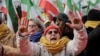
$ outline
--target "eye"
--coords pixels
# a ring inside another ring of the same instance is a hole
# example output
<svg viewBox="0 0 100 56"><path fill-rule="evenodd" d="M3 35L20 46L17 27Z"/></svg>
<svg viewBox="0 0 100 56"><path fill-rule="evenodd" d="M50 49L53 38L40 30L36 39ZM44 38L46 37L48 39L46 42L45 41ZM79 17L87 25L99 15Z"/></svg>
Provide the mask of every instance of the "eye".
<svg viewBox="0 0 100 56"><path fill-rule="evenodd" d="M59 33L57 32L59 31L54 31L55 34Z"/></svg>
<svg viewBox="0 0 100 56"><path fill-rule="evenodd" d="M35 25L30 25L27 27L32 27L32 28L37 26Z"/></svg>
<svg viewBox="0 0 100 56"><path fill-rule="evenodd" d="M57 34L59 32L57 31L49 31L48 34L53 34L51 33Z"/></svg>

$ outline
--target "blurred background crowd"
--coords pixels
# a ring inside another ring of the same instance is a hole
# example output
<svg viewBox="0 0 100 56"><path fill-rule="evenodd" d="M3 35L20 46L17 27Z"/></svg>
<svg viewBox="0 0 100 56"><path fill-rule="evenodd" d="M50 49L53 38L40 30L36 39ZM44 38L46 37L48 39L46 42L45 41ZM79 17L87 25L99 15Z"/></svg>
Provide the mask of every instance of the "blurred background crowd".
<svg viewBox="0 0 100 56"><path fill-rule="evenodd" d="M100 0L0 0L0 47L0 56L12 56L16 54L16 56L21 56L19 49L17 48L16 41L16 34L18 30L19 22L23 22L25 19L23 18L27 18L29 21L28 30L34 27L39 26L33 30L32 34L38 32L37 34L34 34L34 36L30 34L30 41L33 42L38 42L45 28L49 26L51 24L56 24L61 29L62 35L62 36L66 36L67 35L72 41L73 37L73 28L72 30L69 26L65 27L67 22L71 23L70 18L74 15L72 14L76 15L82 20L85 27L87 31L88 37L87 45L86 48L77 56L100 56L100 49L99 45L100 31ZM35 37L37 38L32 38ZM31 25L32 24L34 25ZM13 51L10 51L11 50ZM14 51L15 50L17 51ZM12 54L9 54L10 53Z"/></svg>

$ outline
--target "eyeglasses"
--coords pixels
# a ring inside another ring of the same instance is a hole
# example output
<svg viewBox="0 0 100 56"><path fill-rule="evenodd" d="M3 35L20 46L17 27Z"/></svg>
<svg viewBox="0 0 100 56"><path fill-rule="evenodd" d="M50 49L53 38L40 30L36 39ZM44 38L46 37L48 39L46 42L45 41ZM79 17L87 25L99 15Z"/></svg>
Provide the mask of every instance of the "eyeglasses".
<svg viewBox="0 0 100 56"><path fill-rule="evenodd" d="M48 34L53 34L51 33L58 34L58 31L48 31Z"/></svg>
<svg viewBox="0 0 100 56"><path fill-rule="evenodd" d="M30 25L27 27L31 27L32 28L38 26L36 25Z"/></svg>

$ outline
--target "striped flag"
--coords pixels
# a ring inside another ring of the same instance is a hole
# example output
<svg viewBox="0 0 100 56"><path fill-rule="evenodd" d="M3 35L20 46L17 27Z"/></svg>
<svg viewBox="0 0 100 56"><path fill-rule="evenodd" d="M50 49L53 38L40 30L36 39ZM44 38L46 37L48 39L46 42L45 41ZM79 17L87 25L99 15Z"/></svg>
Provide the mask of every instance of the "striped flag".
<svg viewBox="0 0 100 56"><path fill-rule="evenodd" d="M21 0L21 5L22 13L22 17L27 17L28 19L33 18L37 18L41 20L43 23L43 21L39 15L37 11L34 7L34 5L32 1L30 0Z"/></svg>
<svg viewBox="0 0 100 56"><path fill-rule="evenodd" d="M38 14L34 7L33 6L32 1L30 0L21 0L21 5L22 13L22 17L32 18L33 17L37 17L38 15Z"/></svg>
<svg viewBox="0 0 100 56"><path fill-rule="evenodd" d="M71 11L80 18L81 18L83 14L82 15L81 8L82 10L81 4L81 0L66 0L66 5L64 11L64 13L68 15L70 18L70 15L68 13Z"/></svg>
<svg viewBox="0 0 100 56"><path fill-rule="evenodd" d="M5 14L7 14L6 3L5 5L5 0L2 0L2 2L0 10Z"/></svg>
<svg viewBox="0 0 100 56"><path fill-rule="evenodd" d="M48 15L50 21L51 19L52 21L52 17L58 14L59 10L57 8L54 4L52 0L40 0L39 6L43 11L45 13ZM49 17L49 16L50 16L51 17Z"/></svg>
<svg viewBox="0 0 100 56"><path fill-rule="evenodd" d="M64 11L65 14L68 14L69 11L73 11L73 7L72 0L66 0L66 3Z"/></svg>
<svg viewBox="0 0 100 56"><path fill-rule="evenodd" d="M63 13L64 9L63 4L61 0L56 0L56 3L59 10L59 12Z"/></svg>
<svg viewBox="0 0 100 56"><path fill-rule="evenodd" d="M18 24L16 23L18 23L17 20L16 14L12 3L12 0L2 0L2 6L4 7L1 7L5 9L2 9L2 11L7 17L7 25L12 32L16 32L17 30L17 28Z"/></svg>

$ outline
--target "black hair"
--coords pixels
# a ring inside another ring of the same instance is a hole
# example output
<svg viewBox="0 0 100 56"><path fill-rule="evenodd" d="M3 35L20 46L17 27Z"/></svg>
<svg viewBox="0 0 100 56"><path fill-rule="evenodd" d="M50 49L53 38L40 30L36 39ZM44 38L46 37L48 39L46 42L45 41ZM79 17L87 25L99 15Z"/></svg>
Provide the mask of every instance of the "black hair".
<svg viewBox="0 0 100 56"><path fill-rule="evenodd" d="M65 13L59 13L57 16L53 17L53 20L55 23L56 19L59 19L65 22L69 22L68 17Z"/></svg>

